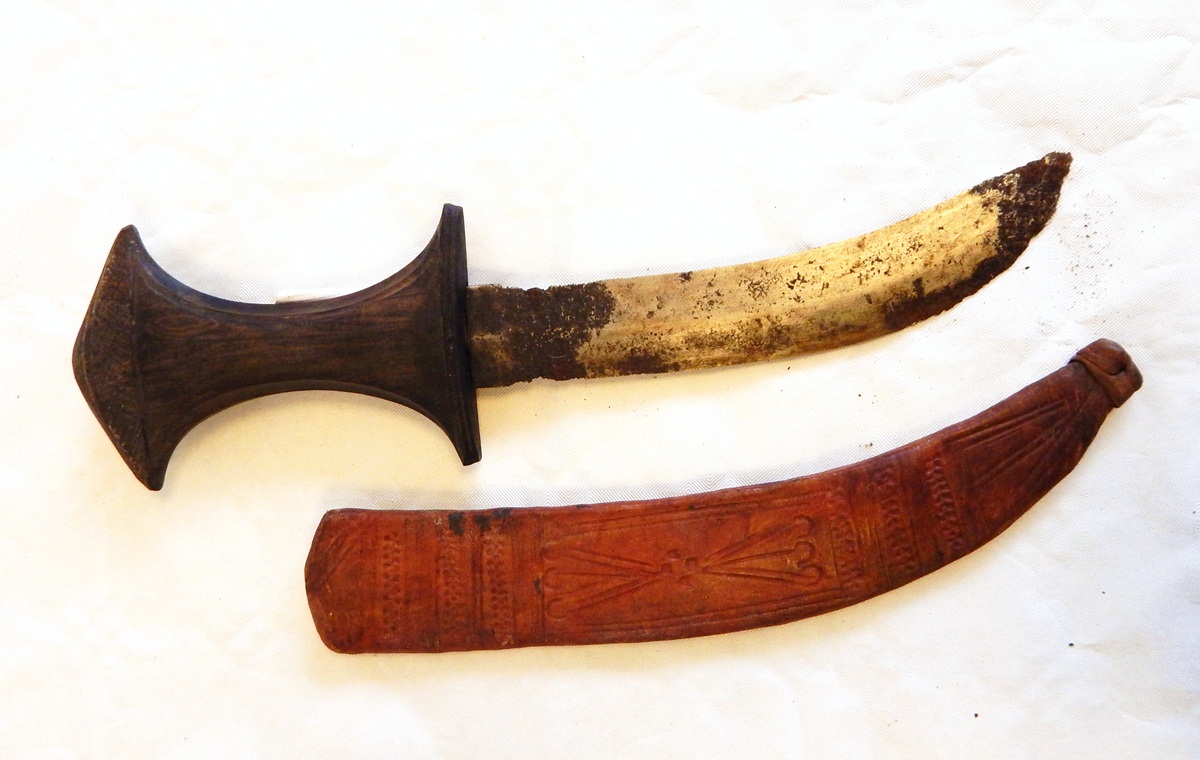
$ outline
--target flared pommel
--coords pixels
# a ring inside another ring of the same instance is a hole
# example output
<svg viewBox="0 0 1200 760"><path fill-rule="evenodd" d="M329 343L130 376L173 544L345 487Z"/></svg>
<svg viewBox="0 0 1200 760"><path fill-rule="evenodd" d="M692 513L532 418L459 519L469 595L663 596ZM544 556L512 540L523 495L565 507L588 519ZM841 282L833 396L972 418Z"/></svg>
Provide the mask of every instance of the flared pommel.
<svg viewBox="0 0 1200 760"><path fill-rule="evenodd" d="M461 208L446 204L438 227L427 248L400 272L362 291L332 299L280 304L247 304L212 297L187 287L167 274L151 259L132 225L117 236L76 341L72 361L79 386L102 426L136 476L151 489L161 488L170 455L184 435L204 418L244 400L285 391L319 389L356 392L388 399L416 410L437 423L451 439L464 465L481 457L475 397L465 336L465 294L467 283L464 222Z"/></svg>

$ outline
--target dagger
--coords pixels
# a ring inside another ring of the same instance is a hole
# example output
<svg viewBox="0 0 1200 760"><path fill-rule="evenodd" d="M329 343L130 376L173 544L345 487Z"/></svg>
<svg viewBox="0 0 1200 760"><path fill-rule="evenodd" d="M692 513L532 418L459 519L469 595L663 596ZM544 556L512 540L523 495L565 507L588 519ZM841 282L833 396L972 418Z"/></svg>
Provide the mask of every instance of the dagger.
<svg viewBox="0 0 1200 760"><path fill-rule="evenodd" d="M448 203L430 243L409 265L377 284L343 297L300 302L255 305L217 298L183 285L153 261L133 225L120 230L106 261L73 349L75 377L92 411L135 476L150 489L161 489L170 455L187 432L205 418L239 402L272 393L314 389L351 391L385 398L420 412L444 429L464 465L481 457L475 391L543 377L556 380L674 371L781 358L843 346L893 332L951 307L1008 268L1053 215L1071 155L1055 153L993 178L905 220L848 240L769 260L696 271L528 289L485 285L468 288L463 210Z"/></svg>

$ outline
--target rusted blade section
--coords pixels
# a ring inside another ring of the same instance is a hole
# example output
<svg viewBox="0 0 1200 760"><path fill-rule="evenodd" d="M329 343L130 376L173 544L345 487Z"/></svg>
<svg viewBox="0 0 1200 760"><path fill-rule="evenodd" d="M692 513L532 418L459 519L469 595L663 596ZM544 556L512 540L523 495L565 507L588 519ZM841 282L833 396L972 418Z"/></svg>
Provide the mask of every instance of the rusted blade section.
<svg viewBox="0 0 1200 760"><path fill-rule="evenodd" d="M475 387L502 386L539 377L562 379L662 372L744 363L801 354L850 344L898 330L949 308L1008 268L1053 214L1072 157L1053 152L1043 158L992 179L911 218L857 238L774 259L729 267L528 290L488 285L471 288L468 294L468 331Z"/></svg>
<svg viewBox="0 0 1200 760"><path fill-rule="evenodd" d="M1070 364L975 417L879 457L828 472L784 482L660 500L570 507L466 512L345 510L328 513L318 528L305 570L309 602L320 637L338 652L419 652L654 640L712 634L781 623L840 608L896 588L971 552L1005 529L1075 466L1111 409L1122 404L1141 384L1140 374L1120 345L1100 340L1079 352Z"/></svg>

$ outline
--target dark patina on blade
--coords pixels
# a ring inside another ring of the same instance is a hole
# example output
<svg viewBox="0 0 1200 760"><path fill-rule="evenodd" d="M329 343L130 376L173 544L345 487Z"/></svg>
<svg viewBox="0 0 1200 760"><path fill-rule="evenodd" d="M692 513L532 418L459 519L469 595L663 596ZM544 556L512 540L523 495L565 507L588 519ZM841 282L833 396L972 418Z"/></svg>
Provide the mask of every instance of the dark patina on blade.
<svg viewBox="0 0 1200 760"><path fill-rule="evenodd" d="M136 476L151 489L161 488L173 449L196 423L235 404L274 393L318 389L364 393L408 406L442 427L465 465L481 458L474 390L542 377L561 379L673 371L779 358L845 345L894 331L954 304L1006 268L1050 218L1070 157L1052 153L905 220L854 239L779 258L723 268L530 290L489 286L467 288L465 220L462 209L447 203L428 246L404 268L373 286L335 298L275 304L238 303L202 293L173 278L153 261L132 225L115 239L74 346L73 367L81 391L102 427Z"/></svg>

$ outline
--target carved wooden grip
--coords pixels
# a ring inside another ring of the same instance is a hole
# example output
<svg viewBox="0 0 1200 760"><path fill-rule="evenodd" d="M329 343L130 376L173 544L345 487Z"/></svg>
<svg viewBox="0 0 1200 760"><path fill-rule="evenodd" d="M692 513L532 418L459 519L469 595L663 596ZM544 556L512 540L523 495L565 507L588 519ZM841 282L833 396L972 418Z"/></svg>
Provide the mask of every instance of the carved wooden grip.
<svg viewBox="0 0 1200 760"><path fill-rule="evenodd" d="M451 439L464 465L478 461L481 455L475 398L465 336L466 253L462 209L448 204L429 246L400 272L362 291L333 299L281 304L246 304L212 297L183 285L161 269L148 255L134 226L123 229L115 241L77 339L72 359L77 381L95 415L135 475L151 489L161 488L170 455L187 431L208 416L246 399L285 391L319 389L350 391L381 397L415 409L437 423Z"/></svg>
<svg viewBox="0 0 1200 760"><path fill-rule="evenodd" d="M1111 341L1099 341L1080 351L1069 365L967 421L868 461L790 481L659 500L559 508L499 509L469 512L341 510L327 513L318 528L306 566L307 592L315 624L325 645L339 652L418 652L653 640L718 633L791 621L853 604L904 584L971 552L1004 530L1075 466L1112 407L1121 405L1141 384L1141 376L1122 348Z"/></svg>

